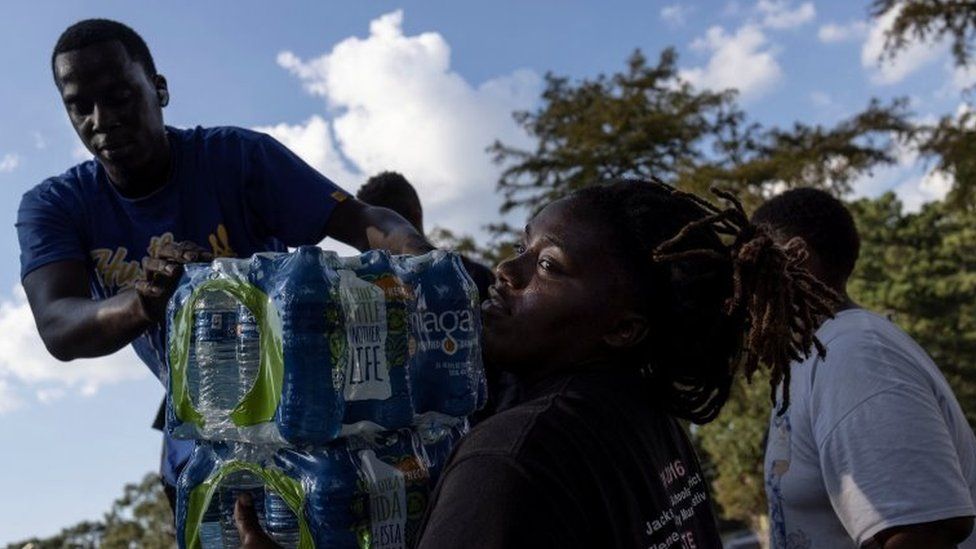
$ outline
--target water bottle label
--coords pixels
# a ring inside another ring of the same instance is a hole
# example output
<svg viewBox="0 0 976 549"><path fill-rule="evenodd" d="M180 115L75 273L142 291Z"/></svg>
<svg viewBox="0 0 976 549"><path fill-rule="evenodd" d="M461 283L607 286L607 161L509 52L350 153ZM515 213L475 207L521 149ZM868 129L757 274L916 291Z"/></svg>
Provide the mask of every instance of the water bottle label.
<svg viewBox="0 0 976 549"><path fill-rule="evenodd" d="M340 270L340 293L347 320L346 324L349 352L345 375L344 398L348 401L377 399L384 400L390 398L392 391L389 376L389 367L386 352L387 326L387 316L385 295L382 289L371 283L359 279L352 271Z"/></svg>
<svg viewBox="0 0 976 549"><path fill-rule="evenodd" d="M227 339L236 337L237 325L237 311L198 311L196 314L195 336L198 341L222 341Z"/></svg>
<svg viewBox="0 0 976 549"><path fill-rule="evenodd" d="M452 356L460 350L475 348L478 343L474 313L470 308L464 308L436 311L428 309L422 287L420 287L416 310L410 317L414 333L419 335L421 341L417 342L418 350L424 352L440 352L448 356ZM449 290L434 286L434 292L445 293Z"/></svg>
<svg viewBox="0 0 976 549"><path fill-rule="evenodd" d="M371 448L360 452L361 466L366 478L369 497L371 547L375 549L406 549L405 531L407 516L407 500L404 474L398 469L380 460Z"/></svg>

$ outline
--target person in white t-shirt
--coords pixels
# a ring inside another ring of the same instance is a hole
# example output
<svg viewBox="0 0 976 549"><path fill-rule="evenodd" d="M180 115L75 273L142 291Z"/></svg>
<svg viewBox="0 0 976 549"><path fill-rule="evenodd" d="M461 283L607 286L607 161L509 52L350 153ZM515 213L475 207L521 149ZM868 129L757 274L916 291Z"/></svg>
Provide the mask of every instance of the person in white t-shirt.
<svg viewBox="0 0 976 549"><path fill-rule="evenodd" d="M976 498L976 440L958 402L942 374L926 352L892 322L855 304L846 294L846 285L859 253L859 237L851 215L840 201L820 190L805 188L788 191L768 201L753 214L753 223L770 225L781 244L800 237L810 255L804 266L821 281L837 291L847 300L816 333L828 352L823 359L812 353L809 359L792 364L788 402L784 402L782 387L778 391L779 401L772 413L765 455L765 486L769 504L772 547L794 549L860 547L935 549L945 547L976 548L976 536L971 536Z"/></svg>

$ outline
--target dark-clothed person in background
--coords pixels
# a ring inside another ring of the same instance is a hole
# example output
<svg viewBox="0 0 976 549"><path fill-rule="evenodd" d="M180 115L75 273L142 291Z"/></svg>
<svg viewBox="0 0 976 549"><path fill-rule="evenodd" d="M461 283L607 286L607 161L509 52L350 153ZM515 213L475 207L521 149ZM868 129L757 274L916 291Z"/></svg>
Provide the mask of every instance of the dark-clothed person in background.
<svg viewBox="0 0 976 549"><path fill-rule="evenodd" d="M834 319L827 320L816 334L826 348L826 356L814 356L793 364L787 387L781 387L777 408L772 413L765 457L765 485L770 509L772 547L790 549L799 547L976 548L976 537L970 536L976 500L976 441L960 406L944 377L925 351L890 320L857 306L846 293L847 279L852 274L859 252L859 236L851 215L840 201L822 190L804 188L788 191L770 200L753 214L753 222L768 226L779 242L801 247L809 255L803 266L844 298L833 310ZM789 402L782 401L783 388L788 388Z"/></svg>
<svg viewBox="0 0 976 549"><path fill-rule="evenodd" d="M23 195L16 224L21 252L21 277L40 335L51 354L62 361L108 355L131 343L137 355L157 377L165 366L165 309L187 262L207 261L216 256L245 257L264 251L286 251L288 246L315 244L329 236L361 249L380 247L399 253L423 253L433 248L413 227L394 212L360 203L268 135L234 127L177 129L164 124L162 110L171 100L167 80L157 70L146 43L133 29L112 20L87 19L70 26L60 36L50 58L53 77L69 119L79 138L94 158L47 179ZM161 472L169 494L194 443L165 438Z"/></svg>

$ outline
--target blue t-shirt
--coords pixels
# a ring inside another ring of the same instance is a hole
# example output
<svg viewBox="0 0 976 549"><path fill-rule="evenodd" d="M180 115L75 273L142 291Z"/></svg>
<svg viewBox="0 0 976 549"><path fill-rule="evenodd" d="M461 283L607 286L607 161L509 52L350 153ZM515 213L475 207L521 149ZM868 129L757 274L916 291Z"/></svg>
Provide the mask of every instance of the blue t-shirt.
<svg viewBox="0 0 976 549"><path fill-rule="evenodd" d="M141 261L155 248L168 242L189 240L223 257L247 257L261 251L285 251L287 247L318 243L325 235L325 226L336 204L346 199L348 195L268 135L233 127L181 129L166 127L173 161L169 182L149 196L136 199L125 198L114 188L101 164L93 160L81 163L59 176L49 178L23 195L16 224L21 250L21 277L50 262L75 259L86 263L92 295L97 299L106 299L132 287L142 274ZM161 326L154 326L131 343L136 353L157 377L165 361L165 335Z"/></svg>

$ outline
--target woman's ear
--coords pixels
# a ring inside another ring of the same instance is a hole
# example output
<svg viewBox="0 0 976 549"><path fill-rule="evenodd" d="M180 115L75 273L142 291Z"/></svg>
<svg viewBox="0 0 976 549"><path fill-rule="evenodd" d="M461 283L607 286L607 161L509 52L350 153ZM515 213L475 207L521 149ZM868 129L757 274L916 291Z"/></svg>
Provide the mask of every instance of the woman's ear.
<svg viewBox="0 0 976 549"><path fill-rule="evenodd" d="M621 350L634 347L642 342L647 336L649 327L647 319L642 315L635 313L627 313L617 321L612 330L605 334L603 338L604 342L612 348Z"/></svg>

